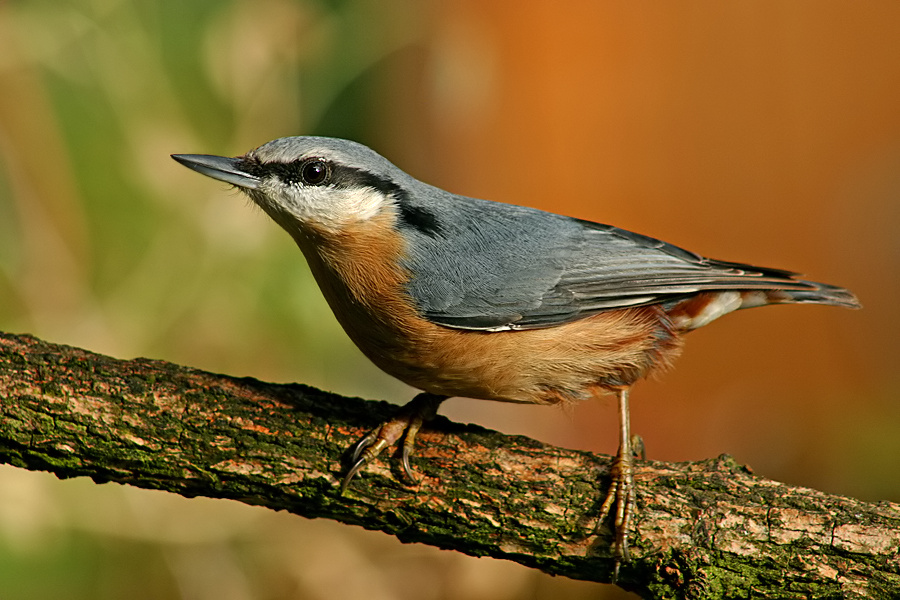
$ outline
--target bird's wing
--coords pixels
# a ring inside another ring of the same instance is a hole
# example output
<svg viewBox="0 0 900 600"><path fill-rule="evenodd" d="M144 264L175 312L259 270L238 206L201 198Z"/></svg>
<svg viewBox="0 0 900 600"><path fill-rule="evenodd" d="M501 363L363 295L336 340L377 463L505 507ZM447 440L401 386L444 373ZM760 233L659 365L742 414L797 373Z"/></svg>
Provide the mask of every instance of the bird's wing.
<svg viewBox="0 0 900 600"><path fill-rule="evenodd" d="M552 326L606 310L660 303L708 290L751 289L814 290L817 284L793 279L796 273L706 258L656 239L609 226L510 205L456 197L453 213L436 212L440 228L426 235L411 233L406 265L412 276L407 288L423 316L432 322L455 328L479 330L529 329Z"/></svg>

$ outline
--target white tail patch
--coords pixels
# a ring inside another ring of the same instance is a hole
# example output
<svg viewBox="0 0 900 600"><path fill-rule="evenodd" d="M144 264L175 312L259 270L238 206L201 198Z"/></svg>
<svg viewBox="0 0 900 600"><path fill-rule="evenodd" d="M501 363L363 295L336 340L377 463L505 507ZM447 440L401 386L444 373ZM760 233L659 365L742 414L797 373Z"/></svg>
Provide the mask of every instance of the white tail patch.
<svg viewBox="0 0 900 600"><path fill-rule="evenodd" d="M772 292L763 290L755 290L741 292L742 303L739 307L740 309L757 307L767 305L773 303Z"/></svg>
<svg viewBox="0 0 900 600"><path fill-rule="evenodd" d="M684 331L696 329L705 325L726 314L743 307L743 293L738 291L725 291L709 294L705 294L691 298L673 308L669 313L677 329Z"/></svg>

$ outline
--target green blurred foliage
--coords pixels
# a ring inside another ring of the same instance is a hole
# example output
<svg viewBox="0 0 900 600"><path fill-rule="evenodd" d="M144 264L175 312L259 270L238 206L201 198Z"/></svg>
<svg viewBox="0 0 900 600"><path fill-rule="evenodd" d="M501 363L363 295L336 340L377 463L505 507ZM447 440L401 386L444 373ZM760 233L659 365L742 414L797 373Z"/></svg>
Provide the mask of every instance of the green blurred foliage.
<svg viewBox="0 0 900 600"><path fill-rule="evenodd" d="M219 346L223 329L246 340L262 370L241 356L239 367L263 376L317 379L314 372L291 373L291 365L314 365L313 372L349 352L357 358L331 321L321 319L323 305L298 254L288 239L238 197L183 170L166 156L174 152L241 153L271 138L291 134L333 134L372 142L380 104L376 100L380 66L396 49L415 42L415 36L395 23L414 24L418 10L414 4L361 2L303 3L266 0L262 2L172 2L20 3L6 7L1 16L17 61L5 67L26 72L26 85L9 100L25 115L7 113L4 118L25 123L9 135L0 184L5 200L0 204L5 244L0 245L0 283L6 299L1 308L4 326L123 355L148 353L211 368L229 351ZM29 161L39 172L26 173L13 189L8 172L16 160ZM63 251L73 264L55 266L65 277L44 266ZM60 248L47 249L43 237L53 237ZM51 303L44 298L55 287L60 300ZM28 214L30 201L41 205L35 214ZM382 20L394 26L371 27Z"/></svg>

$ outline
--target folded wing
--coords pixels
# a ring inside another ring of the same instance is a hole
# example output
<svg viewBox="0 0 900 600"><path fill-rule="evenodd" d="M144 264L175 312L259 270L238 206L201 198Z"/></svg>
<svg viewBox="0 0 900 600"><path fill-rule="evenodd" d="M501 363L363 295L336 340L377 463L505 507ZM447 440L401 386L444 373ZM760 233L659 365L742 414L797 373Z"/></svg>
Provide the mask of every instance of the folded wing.
<svg viewBox="0 0 900 600"><path fill-rule="evenodd" d="M798 296L798 301L857 306L854 296L844 289L797 279L794 272L709 259L667 243L607 225L584 221L526 208L471 199L454 197L458 201L452 214L437 216L443 225L441 235L412 237L407 265L416 275L407 287L423 316L435 323L461 329L487 330L526 329L552 326L608 310L675 301L699 292L718 290L782 290Z"/></svg>

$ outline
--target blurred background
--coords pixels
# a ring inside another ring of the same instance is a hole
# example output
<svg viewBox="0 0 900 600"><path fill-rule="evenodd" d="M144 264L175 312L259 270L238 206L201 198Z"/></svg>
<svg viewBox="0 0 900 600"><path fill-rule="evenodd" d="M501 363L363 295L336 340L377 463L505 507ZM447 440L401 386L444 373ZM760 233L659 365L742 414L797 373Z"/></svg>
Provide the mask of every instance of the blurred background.
<svg viewBox="0 0 900 600"><path fill-rule="evenodd" d="M348 137L368 144L420 179L462 194L533 206L635 230L717 258L790 269L856 291L865 310L794 306L747 311L692 334L675 371L633 390L633 423L654 459L680 462L730 453L764 477L864 499L900 501L900 168L900 4L893 2L640 3L382 0L8 1L0 2L0 330L25 333L123 358L146 356L229 374L282 382L299 381L347 395L406 402L415 392L372 367L340 331L290 238L238 194L171 161L169 153L240 154L273 138L304 133ZM0 597L7 599L214 598L218 600L317 598L405 599L633 598L614 588L546 576L508 562L459 556L331 522L311 521L233 502L193 499L78 479L69 480L0 466ZM616 410L611 398L566 409L503 405L457 398L442 409L450 417L568 447L610 453L616 448Z"/></svg>

